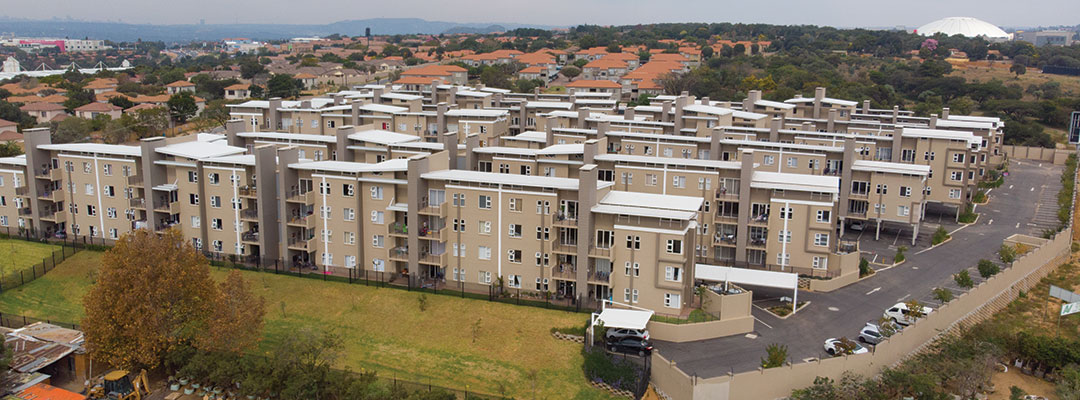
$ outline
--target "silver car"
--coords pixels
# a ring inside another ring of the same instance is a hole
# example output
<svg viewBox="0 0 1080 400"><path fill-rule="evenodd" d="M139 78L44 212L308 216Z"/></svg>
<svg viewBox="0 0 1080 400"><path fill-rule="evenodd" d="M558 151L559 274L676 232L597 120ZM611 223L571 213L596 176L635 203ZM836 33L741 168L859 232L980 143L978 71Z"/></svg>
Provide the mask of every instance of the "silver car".
<svg viewBox="0 0 1080 400"><path fill-rule="evenodd" d="M861 329L858 339L862 342L875 345L879 343L884 339L884 335L880 331L879 325L869 323Z"/></svg>
<svg viewBox="0 0 1080 400"><path fill-rule="evenodd" d="M606 333L606 337L609 342L611 341L618 340L628 337L635 337L647 341L650 339L648 330L641 330L622 328L609 328Z"/></svg>

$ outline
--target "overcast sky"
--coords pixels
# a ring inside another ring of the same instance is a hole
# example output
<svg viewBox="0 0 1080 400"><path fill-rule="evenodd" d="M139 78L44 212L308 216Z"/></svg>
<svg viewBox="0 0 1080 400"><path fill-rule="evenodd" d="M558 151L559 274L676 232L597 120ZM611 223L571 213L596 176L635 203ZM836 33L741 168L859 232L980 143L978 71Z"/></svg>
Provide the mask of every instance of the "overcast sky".
<svg viewBox="0 0 1080 400"><path fill-rule="evenodd" d="M901 25L915 27L940 18L952 16L967 16L979 18L1002 27L1065 25L1080 24L1080 0L1039 0L1030 2L1010 0L888 0L825 0L807 1L785 0L758 1L704 0L550 0L542 1L528 0L302 0L50 0L46 4L30 1L1 0L0 15L31 19L68 18L101 21L121 21L129 23L176 24L198 23L203 18L208 24L231 23L261 23L318 24L350 19L385 17L408 17L457 22L503 22L571 26L585 23L609 25L661 22L755 22L777 24L809 24L845 27L888 27Z"/></svg>

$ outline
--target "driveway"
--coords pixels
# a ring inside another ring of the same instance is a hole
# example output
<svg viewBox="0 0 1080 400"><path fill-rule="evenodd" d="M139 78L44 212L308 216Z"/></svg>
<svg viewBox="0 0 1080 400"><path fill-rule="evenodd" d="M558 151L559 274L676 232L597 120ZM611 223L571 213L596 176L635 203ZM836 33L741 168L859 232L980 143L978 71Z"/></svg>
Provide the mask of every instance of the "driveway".
<svg viewBox="0 0 1080 400"><path fill-rule="evenodd" d="M790 362L796 363L805 359L826 357L821 346L826 338L843 336L854 338L867 321L877 321L888 306L914 298L936 307L930 291L936 287L947 287L958 293L962 290L955 285L951 276L962 269L969 269L977 284L981 280L973 266L982 258L997 261L996 252L1005 238L1016 233L1041 236L1042 231L1056 225L1056 194L1060 186L1061 166L1023 161L1010 161L1010 175L1001 188L991 190L990 203L975 209L981 215L977 223L954 230L950 242L933 249L921 247L908 252L906 262L899 266L878 272L873 276L830 293L799 292L799 300L811 303L784 321L756 307L752 313L758 321L753 335L728 337L687 343L656 342L656 347L667 358L677 362L680 368L689 375L708 377L757 369L768 344L775 343L787 344ZM765 298L791 294L754 288L756 298Z"/></svg>

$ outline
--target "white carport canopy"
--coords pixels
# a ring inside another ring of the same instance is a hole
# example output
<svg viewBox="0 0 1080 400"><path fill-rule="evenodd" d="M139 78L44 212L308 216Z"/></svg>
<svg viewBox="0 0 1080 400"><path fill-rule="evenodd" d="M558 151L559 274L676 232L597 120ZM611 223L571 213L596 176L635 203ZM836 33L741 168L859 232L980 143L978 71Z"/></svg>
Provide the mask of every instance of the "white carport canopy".
<svg viewBox="0 0 1080 400"><path fill-rule="evenodd" d="M651 310L635 310L623 309L605 308L598 316L598 321L603 323L604 326L610 328L621 328L643 330L646 326L654 312Z"/></svg>
<svg viewBox="0 0 1080 400"><path fill-rule="evenodd" d="M696 264L695 271L695 278L700 280L717 282L734 283L742 285L757 286L793 290L793 313L797 306L798 274L794 273L769 271L702 264Z"/></svg>

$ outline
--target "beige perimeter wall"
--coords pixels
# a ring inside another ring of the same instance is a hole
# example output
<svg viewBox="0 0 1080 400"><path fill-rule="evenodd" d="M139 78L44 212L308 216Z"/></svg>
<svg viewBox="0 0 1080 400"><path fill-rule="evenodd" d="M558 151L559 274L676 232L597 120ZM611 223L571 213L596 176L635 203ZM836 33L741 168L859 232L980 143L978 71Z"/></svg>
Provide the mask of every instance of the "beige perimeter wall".
<svg viewBox="0 0 1080 400"><path fill-rule="evenodd" d="M1020 146L1010 145L1003 145L1002 150L1005 155L1010 158L1032 160L1046 162L1051 162L1058 165L1063 165L1067 157L1071 150L1065 149L1051 149L1039 147Z"/></svg>

